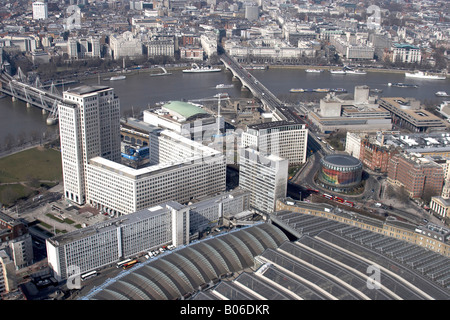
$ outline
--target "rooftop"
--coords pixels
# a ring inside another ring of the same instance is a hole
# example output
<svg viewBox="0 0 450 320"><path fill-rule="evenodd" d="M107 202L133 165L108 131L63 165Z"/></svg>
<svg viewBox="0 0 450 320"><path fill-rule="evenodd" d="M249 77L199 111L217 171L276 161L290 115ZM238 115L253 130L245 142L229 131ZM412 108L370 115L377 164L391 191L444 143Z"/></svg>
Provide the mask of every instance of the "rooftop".
<svg viewBox="0 0 450 320"><path fill-rule="evenodd" d="M220 152L199 143L183 137L169 130L164 130L159 133L165 137L165 138L175 140L181 145L189 146L192 151L192 157L179 158L178 160L170 162L166 162L137 169L100 157L94 157L89 160L89 164L92 166L99 167L103 169L116 172L131 179L139 179L146 175L153 174L160 172L187 165L191 165L195 163L201 163L198 161L207 161L216 157L218 158L222 156Z"/></svg>
<svg viewBox="0 0 450 320"><path fill-rule="evenodd" d="M147 134L150 132L157 132L162 130L162 129L158 127L139 120L134 118L127 118L126 121L122 120L121 121L121 127L124 128L130 128L143 132Z"/></svg>
<svg viewBox="0 0 450 320"><path fill-rule="evenodd" d="M398 147L409 153L418 153L422 154L433 153L446 153L450 151L450 133L442 131L443 132L427 133L413 133L409 134L399 133L385 133L379 132L374 136L369 136L367 139L372 143L382 146L390 147L388 146Z"/></svg>
<svg viewBox="0 0 450 320"><path fill-rule="evenodd" d="M97 86L83 85L77 87L66 90L66 92L73 94L82 95L90 94L96 92L104 90L111 88L107 86Z"/></svg>
<svg viewBox="0 0 450 320"><path fill-rule="evenodd" d="M351 167L356 166L361 164L360 160L354 157L348 155L342 154L330 154L323 158L323 160L331 164L337 165L340 166L349 166Z"/></svg>
<svg viewBox="0 0 450 320"><path fill-rule="evenodd" d="M275 226L266 223L262 223L254 226L240 229L190 244L147 261L121 274L115 279L111 279L101 287L94 290L81 299L88 300L115 300L119 299L132 300L173 300L185 296L212 281L216 281L223 277L253 266L255 256L260 254L267 248L276 248L288 238ZM123 288L127 288L124 292Z"/></svg>
<svg viewBox="0 0 450 320"><path fill-rule="evenodd" d="M290 121L286 121L285 120L281 121L275 121L267 122L263 123L253 124L248 125L248 128L251 129L260 130L267 129L278 128L284 126L295 126L304 125L301 123L295 123Z"/></svg>
<svg viewBox="0 0 450 320"><path fill-rule="evenodd" d="M111 219L104 222L97 223L88 227L77 230L64 234L60 234L46 240L52 243L56 246L61 246L74 241L77 240L92 236L93 234L100 233L108 232L112 229L117 229L120 225L132 224L140 220L149 218L151 216L156 216L168 210L164 204L138 211L132 214L116 218ZM171 202L168 202L169 205Z"/></svg>
<svg viewBox="0 0 450 320"><path fill-rule="evenodd" d="M394 43L394 45L396 48L411 49L419 49L419 47L409 44L404 44Z"/></svg>
<svg viewBox="0 0 450 320"><path fill-rule="evenodd" d="M182 117L186 119L199 114L207 114L207 112L203 109L193 104L180 101L172 101L168 103L167 103L162 106L162 108L167 109L176 113Z"/></svg>
<svg viewBox="0 0 450 320"><path fill-rule="evenodd" d="M381 107L385 108L403 118L409 122L416 126L434 126L445 127L445 124L443 120L424 109L420 109L420 103L416 100L407 99L399 97L384 97L379 100Z"/></svg>

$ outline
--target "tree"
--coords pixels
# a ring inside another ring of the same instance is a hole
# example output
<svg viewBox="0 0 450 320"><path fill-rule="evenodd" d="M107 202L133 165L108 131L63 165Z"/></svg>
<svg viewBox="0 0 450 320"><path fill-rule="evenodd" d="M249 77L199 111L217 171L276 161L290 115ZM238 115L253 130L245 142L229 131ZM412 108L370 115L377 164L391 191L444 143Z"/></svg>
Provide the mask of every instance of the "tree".
<svg viewBox="0 0 450 320"><path fill-rule="evenodd" d="M409 195L405 187L403 186L401 186L396 193L396 198L403 204L407 204L409 201Z"/></svg>
<svg viewBox="0 0 450 320"><path fill-rule="evenodd" d="M26 132L23 132L23 131L19 133L17 137L17 142L18 146L20 146L24 145L27 141L25 140L27 140L27 136Z"/></svg>
<svg viewBox="0 0 450 320"><path fill-rule="evenodd" d="M7 133L9 134L4 138L4 144L5 150L9 150L15 146L15 140L12 134L11 133Z"/></svg>
<svg viewBox="0 0 450 320"><path fill-rule="evenodd" d="M431 191L432 190L427 189L426 190L425 189L421 198L423 200L425 204L429 204L431 202L431 198L434 196L436 196L436 194Z"/></svg>

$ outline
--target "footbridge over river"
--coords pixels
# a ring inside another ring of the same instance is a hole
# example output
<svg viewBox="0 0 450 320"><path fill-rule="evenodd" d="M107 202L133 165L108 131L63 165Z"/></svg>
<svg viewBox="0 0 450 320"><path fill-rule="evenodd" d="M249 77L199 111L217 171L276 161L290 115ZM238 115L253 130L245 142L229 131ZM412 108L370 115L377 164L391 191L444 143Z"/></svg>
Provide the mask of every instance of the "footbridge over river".
<svg viewBox="0 0 450 320"><path fill-rule="evenodd" d="M54 85L50 86L49 90L46 90L40 82L38 77L32 84L28 82L26 78L20 70L15 77L13 77L2 71L0 74L0 92L4 94L12 97L13 101L20 100L25 101L28 107L35 106L41 109L43 113L48 113L47 123L52 124L56 123L58 116L58 104L64 103L62 94L58 92L58 91Z"/></svg>
<svg viewBox="0 0 450 320"><path fill-rule="evenodd" d="M269 90L257 79L252 75L232 57L226 53L220 54L220 59L227 69L232 72L233 76L241 81L243 87L247 88L253 95L253 96L261 101L265 110L272 112L276 120L281 120L297 122L300 120L298 116L293 113L291 109L287 107Z"/></svg>

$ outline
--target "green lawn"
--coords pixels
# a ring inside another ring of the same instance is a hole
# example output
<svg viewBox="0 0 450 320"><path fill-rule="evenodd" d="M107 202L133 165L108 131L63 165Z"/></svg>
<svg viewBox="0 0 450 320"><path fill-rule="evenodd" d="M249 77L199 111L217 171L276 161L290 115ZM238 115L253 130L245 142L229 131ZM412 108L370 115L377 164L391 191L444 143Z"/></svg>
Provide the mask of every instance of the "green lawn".
<svg viewBox="0 0 450 320"><path fill-rule="evenodd" d="M11 185L0 185L0 203L1 203L7 206L13 205L16 201L22 198L26 198L31 195L35 192L31 189L22 185L18 184L13 184Z"/></svg>
<svg viewBox="0 0 450 320"><path fill-rule="evenodd" d="M0 159L0 203L7 206L13 205L17 200L28 197L34 193L36 189L42 186L52 187L62 180L62 171L61 156L58 151L51 149L46 149L41 147L37 147L32 149L26 150Z"/></svg>
<svg viewBox="0 0 450 320"><path fill-rule="evenodd" d="M0 183L27 181L33 179L47 181L60 181L62 178L61 153L52 149L37 148L27 150L0 159Z"/></svg>

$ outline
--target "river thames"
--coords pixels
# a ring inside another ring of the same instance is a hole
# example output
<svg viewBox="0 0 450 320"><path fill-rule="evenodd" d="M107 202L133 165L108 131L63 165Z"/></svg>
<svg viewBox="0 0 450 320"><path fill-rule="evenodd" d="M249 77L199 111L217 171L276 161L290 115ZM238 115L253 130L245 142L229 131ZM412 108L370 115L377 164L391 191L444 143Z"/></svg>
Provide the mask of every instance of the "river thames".
<svg viewBox="0 0 450 320"><path fill-rule="evenodd" d="M288 68L271 68L267 70L254 70L248 71L277 96L284 100L295 101L311 93L289 93L290 88L344 88L353 96L354 87L360 85L367 85L372 89L382 89L378 96L393 97L410 97L429 102L439 105L445 99L434 96L437 91L445 91L450 94L450 79L442 80L429 80L405 78L404 73L373 72L369 71L364 75L333 75L326 71L319 73L306 73L304 69ZM173 70L170 75L162 76L151 76L147 71L127 76L126 80L112 81L101 79L87 79L78 84L106 85L114 88L116 94L120 99L122 113L129 111L137 113L161 101L180 100L193 100L210 99L219 92L227 92L231 98L251 97L251 93L241 90L240 82L232 80L231 72L227 71L195 74L183 73L179 70ZM21 101L12 102L11 97L0 98L0 134L2 143L5 136L16 138L20 136L38 135L42 136L59 130L57 125L50 126L46 125L47 115L43 115L40 109L35 107L27 108L25 103ZM418 85L418 88L400 88L387 85L389 83L405 83ZM221 84L234 84L232 88L218 90L214 86Z"/></svg>

